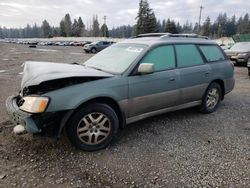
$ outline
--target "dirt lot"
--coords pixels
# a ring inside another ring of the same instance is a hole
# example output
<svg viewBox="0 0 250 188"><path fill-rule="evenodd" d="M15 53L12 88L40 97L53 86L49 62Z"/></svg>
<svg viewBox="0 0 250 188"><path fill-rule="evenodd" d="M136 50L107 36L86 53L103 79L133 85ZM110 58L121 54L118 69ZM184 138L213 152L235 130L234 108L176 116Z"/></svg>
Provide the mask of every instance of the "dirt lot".
<svg viewBox="0 0 250 188"><path fill-rule="evenodd" d="M40 47L36 49L31 49L26 46L0 43L0 173L0 187L250 187L250 78L247 74L247 69L243 67L235 67L236 86L233 92L226 96L216 113L205 115L199 113L197 109L188 109L155 117L127 126L119 139L105 150L91 153L82 152L73 148L65 136L59 140L34 138L30 135L16 136L12 133L13 126L8 120L5 110L5 100L8 96L17 92L21 81L21 64L27 60L33 60L69 63L74 62L82 62L92 55L83 53L82 47Z"/></svg>

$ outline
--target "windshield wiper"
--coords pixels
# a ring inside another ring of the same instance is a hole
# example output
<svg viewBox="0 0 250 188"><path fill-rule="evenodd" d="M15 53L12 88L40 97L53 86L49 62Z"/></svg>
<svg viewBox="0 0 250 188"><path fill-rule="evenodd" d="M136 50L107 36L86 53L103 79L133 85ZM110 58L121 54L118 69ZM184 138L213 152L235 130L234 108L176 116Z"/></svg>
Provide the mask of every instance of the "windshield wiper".
<svg viewBox="0 0 250 188"><path fill-rule="evenodd" d="M77 62L73 62L73 63L70 64L77 65L83 65Z"/></svg>
<svg viewBox="0 0 250 188"><path fill-rule="evenodd" d="M105 72L107 72L103 70L103 69L92 66L88 66L84 65L85 66L89 68L90 68L101 71Z"/></svg>

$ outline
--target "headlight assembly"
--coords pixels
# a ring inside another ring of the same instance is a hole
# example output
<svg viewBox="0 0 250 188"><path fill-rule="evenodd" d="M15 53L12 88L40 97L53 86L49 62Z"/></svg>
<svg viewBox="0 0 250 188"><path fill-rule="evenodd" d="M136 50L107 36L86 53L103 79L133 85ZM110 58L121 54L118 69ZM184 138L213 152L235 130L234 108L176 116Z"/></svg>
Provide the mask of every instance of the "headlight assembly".
<svg viewBox="0 0 250 188"><path fill-rule="evenodd" d="M244 57L248 54L246 53L242 53L238 54L238 57Z"/></svg>
<svg viewBox="0 0 250 188"><path fill-rule="evenodd" d="M20 107L21 110L32 113L41 113L45 111L47 106L48 106L49 100L49 98L48 97L32 96L26 96L28 97L24 97L23 100L24 101L22 105Z"/></svg>

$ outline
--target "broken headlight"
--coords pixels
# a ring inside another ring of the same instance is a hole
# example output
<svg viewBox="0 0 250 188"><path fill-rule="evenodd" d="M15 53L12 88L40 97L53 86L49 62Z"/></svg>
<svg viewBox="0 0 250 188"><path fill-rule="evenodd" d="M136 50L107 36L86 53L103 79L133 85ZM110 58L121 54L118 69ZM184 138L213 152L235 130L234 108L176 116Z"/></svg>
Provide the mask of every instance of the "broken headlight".
<svg viewBox="0 0 250 188"><path fill-rule="evenodd" d="M48 97L34 96L26 96L28 97L23 97L23 103L20 107L21 110L32 113L41 113L45 111L47 107L49 102L49 98Z"/></svg>

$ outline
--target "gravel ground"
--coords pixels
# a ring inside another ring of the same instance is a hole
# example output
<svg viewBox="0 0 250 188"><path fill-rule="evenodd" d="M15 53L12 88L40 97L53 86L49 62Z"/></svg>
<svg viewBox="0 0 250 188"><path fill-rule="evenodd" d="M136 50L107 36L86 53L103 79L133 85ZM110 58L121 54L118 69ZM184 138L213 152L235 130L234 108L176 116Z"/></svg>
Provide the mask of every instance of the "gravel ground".
<svg viewBox="0 0 250 188"><path fill-rule="evenodd" d="M0 136L0 187L250 187L250 78L245 67L235 67L236 86L234 90L227 96L215 113L206 115L200 114L196 108L189 109L166 114L131 124L124 129L119 139L111 144L106 150L90 153L77 150L71 145L65 135L59 140L39 138L30 135L16 136L12 133L13 125L8 121L8 117L5 112L5 99L18 91L21 79L19 73L23 70L20 66L24 61L29 60L49 61L69 63L74 62L83 62L92 55L83 53L82 47L39 47L35 49L31 49L26 46L0 43Z"/></svg>

